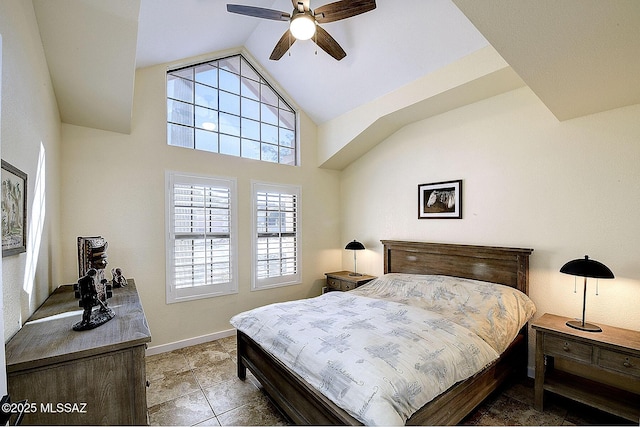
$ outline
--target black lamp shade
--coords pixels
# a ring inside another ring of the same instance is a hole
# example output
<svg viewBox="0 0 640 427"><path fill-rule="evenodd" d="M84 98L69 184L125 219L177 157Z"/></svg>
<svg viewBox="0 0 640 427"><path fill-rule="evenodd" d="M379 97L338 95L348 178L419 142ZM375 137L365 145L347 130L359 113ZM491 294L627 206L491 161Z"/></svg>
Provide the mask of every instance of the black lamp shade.
<svg viewBox="0 0 640 427"><path fill-rule="evenodd" d="M586 254L584 259L577 259L569 261L561 267L560 272L571 275L584 277L610 279L614 278L613 272L605 265L597 261L590 259Z"/></svg>
<svg viewBox="0 0 640 427"><path fill-rule="evenodd" d="M345 248L345 250L364 250L365 248L363 244L355 240L352 240L354 241L348 243Z"/></svg>

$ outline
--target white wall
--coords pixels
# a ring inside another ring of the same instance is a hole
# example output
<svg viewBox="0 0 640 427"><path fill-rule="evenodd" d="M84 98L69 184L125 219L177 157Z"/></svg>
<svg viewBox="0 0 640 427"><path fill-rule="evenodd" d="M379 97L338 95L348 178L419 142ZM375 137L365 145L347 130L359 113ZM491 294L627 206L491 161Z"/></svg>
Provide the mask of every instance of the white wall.
<svg viewBox="0 0 640 427"><path fill-rule="evenodd" d="M168 146L166 142L166 111L165 84L167 64L138 70L136 75L132 134L126 135L63 124L63 195L62 245L65 280L71 283L77 281L77 259L76 238L80 236L101 235L109 241L109 268L120 266L125 276L135 278L152 334L152 346L159 346L231 329L229 322L231 316L244 310L273 302L319 295L325 272L338 270L341 264L339 209L339 172L316 168L316 126L303 113L300 126L302 166L294 167L267 163ZM165 301L165 170L185 171L204 175L236 177L238 183L239 209L239 294L167 305ZM302 254L303 284L269 290L251 292L251 223L250 180L302 185Z"/></svg>
<svg viewBox="0 0 640 427"><path fill-rule="evenodd" d="M528 88L522 88L404 127L344 170L341 179L341 196L343 221L342 240L357 238L369 249L358 255L358 269L363 272L380 275L383 268L381 238L534 248L530 264L530 294L538 309L537 317L546 312L580 318L582 306L581 283L574 295L574 278L558 272L566 261L587 255L608 265L616 276L616 280L600 280L600 296L595 297L595 281L590 282L587 300L587 318L594 322L638 330L640 326L638 306L640 291L640 220L640 104L559 123ZM418 184L463 179L463 219L417 220ZM342 264L351 269L352 259L345 253Z"/></svg>
<svg viewBox="0 0 640 427"><path fill-rule="evenodd" d="M59 254L59 175L60 119L55 97L52 87L32 3L24 0L1 0L0 5L0 29L3 45L2 95L1 106L2 158L28 175L27 201L28 223L27 252L3 258L4 331L7 341L19 329L33 311L43 302L60 280Z"/></svg>

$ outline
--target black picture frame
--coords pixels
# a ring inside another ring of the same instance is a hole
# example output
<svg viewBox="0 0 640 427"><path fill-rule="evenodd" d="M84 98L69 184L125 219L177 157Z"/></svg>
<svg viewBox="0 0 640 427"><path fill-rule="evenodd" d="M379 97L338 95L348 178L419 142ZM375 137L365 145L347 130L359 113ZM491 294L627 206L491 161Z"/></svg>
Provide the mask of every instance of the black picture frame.
<svg viewBox="0 0 640 427"><path fill-rule="evenodd" d="M462 219L462 180L452 180L418 185L418 219Z"/></svg>
<svg viewBox="0 0 640 427"><path fill-rule="evenodd" d="M15 255L26 251L27 233L27 174L5 161L1 159L1 176L2 190L1 213L2 235L2 257Z"/></svg>

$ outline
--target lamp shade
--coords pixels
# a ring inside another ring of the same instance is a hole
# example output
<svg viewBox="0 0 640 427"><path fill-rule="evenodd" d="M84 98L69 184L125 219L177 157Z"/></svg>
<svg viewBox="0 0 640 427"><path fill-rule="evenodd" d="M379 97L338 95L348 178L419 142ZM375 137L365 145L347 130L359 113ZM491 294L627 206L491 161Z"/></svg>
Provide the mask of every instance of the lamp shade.
<svg viewBox="0 0 640 427"><path fill-rule="evenodd" d="M613 272L605 265L597 261L590 259L586 254L584 259L577 259L569 261L561 267L560 272L571 275L584 277L610 279L614 278Z"/></svg>
<svg viewBox="0 0 640 427"><path fill-rule="evenodd" d="M355 240L352 240L354 241L348 243L345 248L345 250L364 250L365 248L363 244Z"/></svg>

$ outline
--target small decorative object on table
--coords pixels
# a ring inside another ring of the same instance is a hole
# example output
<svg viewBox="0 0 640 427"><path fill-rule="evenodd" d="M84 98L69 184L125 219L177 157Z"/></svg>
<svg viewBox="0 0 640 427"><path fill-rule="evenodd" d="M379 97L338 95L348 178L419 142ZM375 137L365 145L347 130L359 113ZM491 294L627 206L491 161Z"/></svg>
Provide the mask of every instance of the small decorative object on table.
<svg viewBox="0 0 640 427"><path fill-rule="evenodd" d="M79 275L78 283L74 286L76 298L80 299L79 306L84 309L81 321L73 325L73 329L77 331L92 329L105 323L115 317L115 312L108 305L106 300L112 296L112 287L104 277L104 270L107 265L107 250L108 244L104 238L99 237L78 237ZM92 309L99 306L97 310Z"/></svg>
<svg viewBox="0 0 640 427"><path fill-rule="evenodd" d="M106 299L112 296L111 289L111 285L104 283L96 285L94 277L97 273L96 269L91 268L87 274L79 279L77 285L74 286L76 297L80 298L79 306L84 309L81 321L73 325L73 329L77 331L92 329L105 323L115 317L115 312L107 306ZM97 306L99 307L96 311L92 308Z"/></svg>
<svg viewBox="0 0 640 427"><path fill-rule="evenodd" d="M120 268L115 268L111 270L112 276L112 284L114 288L116 288L123 287L127 285L127 281L125 277L124 277Z"/></svg>
<svg viewBox="0 0 640 427"><path fill-rule="evenodd" d="M104 270L107 265L107 253L108 243L102 236L98 236L94 237L78 237L78 261L79 269L78 276L79 278L85 276L90 269L93 268L97 270L97 282L102 283L104 276Z"/></svg>

